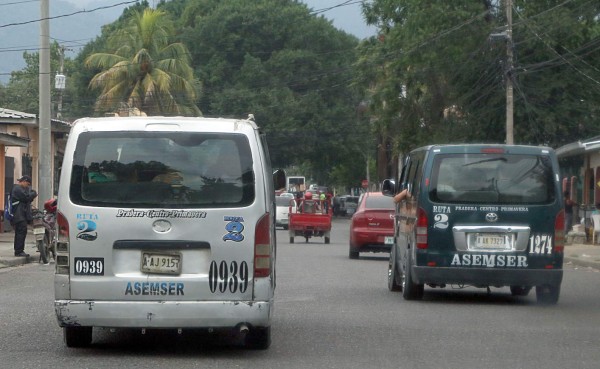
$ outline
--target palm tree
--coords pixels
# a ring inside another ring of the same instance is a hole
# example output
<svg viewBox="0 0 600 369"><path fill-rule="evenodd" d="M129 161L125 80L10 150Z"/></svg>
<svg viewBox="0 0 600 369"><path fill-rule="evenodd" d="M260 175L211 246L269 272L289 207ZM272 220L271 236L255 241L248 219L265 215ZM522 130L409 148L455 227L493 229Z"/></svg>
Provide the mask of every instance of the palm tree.
<svg viewBox="0 0 600 369"><path fill-rule="evenodd" d="M150 115L202 115L195 103L200 85L194 77L187 48L181 43L168 43L173 33L171 24L167 19L164 12L147 8L143 13L134 12L126 27L115 32L108 40L108 46L112 53L94 53L85 60L86 67L102 70L91 79L89 86L93 89L100 89L101 93L96 102L95 109L99 112L113 111L124 103L130 108L136 108Z"/></svg>

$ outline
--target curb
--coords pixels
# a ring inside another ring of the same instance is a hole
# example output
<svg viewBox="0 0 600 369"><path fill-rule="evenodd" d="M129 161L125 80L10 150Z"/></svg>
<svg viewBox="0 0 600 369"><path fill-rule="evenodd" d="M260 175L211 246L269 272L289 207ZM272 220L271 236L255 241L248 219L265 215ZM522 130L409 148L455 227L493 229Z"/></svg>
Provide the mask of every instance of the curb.
<svg viewBox="0 0 600 369"><path fill-rule="evenodd" d="M583 260L579 258L565 256L564 258L564 262L569 262L575 266L586 267L592 268L600 270L600 262L596 261L593 261Z"/></svg>

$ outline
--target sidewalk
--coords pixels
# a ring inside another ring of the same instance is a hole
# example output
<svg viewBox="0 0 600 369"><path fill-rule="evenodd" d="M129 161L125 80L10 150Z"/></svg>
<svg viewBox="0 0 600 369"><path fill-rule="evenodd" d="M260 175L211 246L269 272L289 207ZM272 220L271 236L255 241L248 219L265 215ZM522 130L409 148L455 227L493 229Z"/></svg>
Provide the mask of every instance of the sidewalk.
<svg viewBox="0 0 600 369"><path fill-rule="evenodd" d="M35 240L30 226L25 245L25 252L31 255L28 257L15 257L13 244L14 236L14 232L0 232L0 268L12 267L22 265L28 263L39 263L39 254L36 249ZM570 264L581 267L591 267L600 270L600 244L595 245L587 244L571 244L565 246L564 251L565 255L564 260L564 264Z"/></svg>
<svg viewBox="0 0 600 369"><path fill-rule="evenodd" d="M35 239L30 226L26 239L24 252L30 255L29 257L14 257L14 232L0 232L0 268L3 268L22 265L28 263L39 263L39 254L36 248Z"/></svg>

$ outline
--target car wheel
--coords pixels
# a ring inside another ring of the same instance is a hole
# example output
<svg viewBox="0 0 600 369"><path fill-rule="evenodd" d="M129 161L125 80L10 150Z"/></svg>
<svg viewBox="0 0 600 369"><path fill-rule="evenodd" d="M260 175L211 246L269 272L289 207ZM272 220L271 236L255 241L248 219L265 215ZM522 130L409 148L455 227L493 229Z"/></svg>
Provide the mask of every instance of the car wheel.
<svg viewBox="0 0 600 369"><path fill-rule="evenodd" d="M418 300L422 299L424 292L424 284L415 284L412 277L411 268L411 257L410 250L407 250L407 254L404 259L402 275L402 282L401 286L403 294L404 300Z"/></svg>
<svg viewBox="0 0 600 369"><path fill-rule="evenodd" d="M349 258L352 259L358 259L359 257L359 251L357 251L350 246L349 249Z"/></svg>
<svg viewBox="0 0 600 369"><path fill-rule="evenodd" d="M547 305L553 305L557 303L559 298L560 292L560 284L558 285L546 285L536 286L536 296L538 304Z"/></svg>
<svg viewBox="0 0 600 369"><path fill-rule="evenodd" d="M390 253L389 261L388 266L388 289L393 292L402 291L402 285L397 282L398 277L399 275L396 264L396 257L395 246Z"/></svg>
<svg viewBox="0 0 600 369"><path fill-rule="evenodd" d="M64 340L67 347L85 347L89 346L92 342L92 327L64 327L63 332Z"/></svg>
<svg viewBox="0 0 600 369"><path fill-rule="evenodd" d="M514 296L527 296L532 288L531 286L510 286L511 295Z"/></svg>
<svg viewBox="0 0 600 369"><path fill-rule="evenodd" d="M246 348L258 350L263 350L268 349L271 344L271 327L257 327L250 329L245 339L245 344Z"/></svg>
<svg viewBox="0 0 600 369"><path fill-rule="evenodd" d="M289 242L293 244L294 242L294 237L290 237L289 240Z"/></svg>
<svg viewBox="0 0 600 369"><path fill-rule="evenodd" d="M328 236L324 237L324 240L325 244L329 244L330 242L330 237L326 237Z"/></svg>
<svg viewBox="0 0 600 369"><path fill-rule="evenodd" d="M284 230L288 230L288 225L284 225L282 226Z"/></svg>

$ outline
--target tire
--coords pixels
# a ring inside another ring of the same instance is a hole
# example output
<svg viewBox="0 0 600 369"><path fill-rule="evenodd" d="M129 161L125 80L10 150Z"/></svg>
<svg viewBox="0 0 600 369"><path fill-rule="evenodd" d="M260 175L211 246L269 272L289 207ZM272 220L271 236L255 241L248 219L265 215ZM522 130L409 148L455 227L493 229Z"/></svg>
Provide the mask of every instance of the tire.
<svg viewBox="0 0 600 369"><path fill-rule="evenodd" d="M330 242L330 237L326 237L328 236L324 237L324 242L325 244L329 244Z"/></svg>
<svg viewBox="0 0 600 369"><path fill-rule="evenodd" d="M538 304L545 305L554 305L558 302L560 293L560 284L558 285L546 285L536 286L536 296Z"/></svg>
<svg viewBox="0 0 600 369"><path fill-rule="evenodd" d="M511 295L514 296L527 296L531 290L533 288L530 286L510 286Z"/></svg>
<svg viewBox="0 0 600 369"><path fill-rule="evenodd" d="M91 345L92 341L92 327L63 327L63 333L64 341L67 347L86 347Z"/></svg>
<svg viewBox="0 0 600 369"><path fill-rule="evenodd" d="M392 251L390 255L388 266L388 289L393 292L402 291L402 284L397 282L398 277L399 275L396 264L396 257L395 246L393 246Z"/></svg>
<svg viewBox="0 0 600 369"><path fill-rule="evenodd" d="M36 241L38 252L39 250L40 256L40 260L41 260L43 264L48 264L48 260L47 249L44 238Z"/></svg>
<svg viewBox="0 0 600 369"><path fill-rule="evenodd" d="M415 284L412 277L411 268L411 259L410 250L407 250L407 255L405 259L404 258L402 277L402 282L401 289L402 287L403 296L405 300L421 300L423 296L424 292L424 284Z"/></svg>
<svg viewBox="0 0 600 369"><path fill-rule="evenodd" d="M352 259L358 259L359 257L359 251L354 250L350 245L349 250L349 258Z"/></svg>
<svg viewBox="0 0 600 369"><path fill-rule="evenodd" d="M308 243L309 241L309 237L305 236L305 242Z"/></svg>
<svg viewBox="0 0 600 369"><path fill-rule="evenodd" d="M269 348L271 344L271 327L258 327L250 329L245 339L245 347L249 349L260 350L264 350Z"/></svg>
<svg viewBox="0 0 600 369"><path fill-rule="evenodd" d="M47 230L44 236L44 240L47 252L46 253L49 260L51 259L55 261L56 259L56 252L55 247L50 238L50 234Z"/></svg>
<svg viewBox="0 0 600 369"><path fill-rule="evenodd" d="M283 229L286 230L288 230L288 225L283 225Z"/></svg>
<svg viewBox="0 0 600 369"><path fill-rule="evenodd" d="M290 237L289 240L289 241L292 245L294 242L294 237Z"/></svg>

